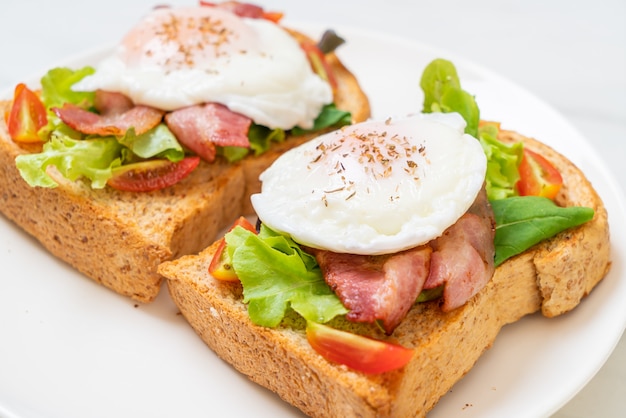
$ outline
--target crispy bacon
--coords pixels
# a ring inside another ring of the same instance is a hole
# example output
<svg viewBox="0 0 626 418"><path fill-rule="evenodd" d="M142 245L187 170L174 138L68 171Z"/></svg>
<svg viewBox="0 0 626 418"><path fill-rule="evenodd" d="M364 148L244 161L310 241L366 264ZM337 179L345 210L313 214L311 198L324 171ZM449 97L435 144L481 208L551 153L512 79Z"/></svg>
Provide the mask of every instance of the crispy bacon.
<svg viewBox="0 0 626 418"><path fill-rule="evenodd" d="M493 214L483 189L468 212L464 215L440 237L425 245L391 255L368 256L336 253L322 250L306 249L316 257L326 281L348 309L347 319L356 322L368 322L381 321L386 332L390 334L403 319L422 290L444 285L442 309L448 311L462 305L480 290L492 277L494 270L494 237L495 231Z"/></svg>
<svg viewBox="0 0 626 418"><path fill-rule="evenodd" d="M424 286L425 290L445 284L442 302L442 311L449 311L461 306L485 286L492 276L495 270L494 261L495 250L494 246L495 222L491 208L483 189L470 209L456 223L446 230L442 236L430 243L434 251L431 260L431 267L430 274Z"/></svg>
<svg viewBox="0 0 626 418"><path fill-rule="evenodd" d="M85 134L91 134L103 136L113 135L118 136L123 136L130 128L134 128L136 134L141 135L154 127L160 123L163 117L164 112L154 108L146 106L135 106L121 113L111 111L103 115L89 111L70 103L65 103L62 108L54 107L51 109L62 121L73 129Z"/></svg>
<svg viewBox="0 0 626 418"><path fill-rule="evenodd" d="M252 121L247 117L231 111L223 105L215 103L209 103L191 106L168 113L165 117L167 125L181 143L208 162L214 161L216 154L216 146L232 146L249 147L248 132Z"/></svg>
<svg viewBox="0 0 626 418"><path fill-rule="evenodd" d="M315 255L327 283L338 295L345 307L350 310L346 318L355 322L373 322L380 319L386 332L391 333L406 315L418 296L428 275L431 250L427 245L392 255L372 256L338 253L322 250L309 250Z"/></svg>

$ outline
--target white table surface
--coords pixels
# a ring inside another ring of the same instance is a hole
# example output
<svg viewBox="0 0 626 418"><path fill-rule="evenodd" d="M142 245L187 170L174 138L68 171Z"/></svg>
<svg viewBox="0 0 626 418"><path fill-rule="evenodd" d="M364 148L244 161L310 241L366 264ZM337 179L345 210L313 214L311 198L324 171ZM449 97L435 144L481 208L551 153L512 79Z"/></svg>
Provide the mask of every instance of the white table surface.
<svg viewBox="0 0 626 418"><path fill-rule="evenodd" d="M624 160L626 156L626 0L569 1L522 0L518 1L482 0L442 0L434 2L389 0L383 1L359 1L319 0L304 2L281 0L267 0L262 3L267 9L286 11L288 20L359 27L400 36L434 46L490 69L528 90L556 109L593 144L624 192L626 183ZM8 89L26 77L46 69L63 58L115 41L141 16L155 4L193 4L193 0L181 1L127 0L88 1L62 0L3 0L0 12L0 90ZM626 411L626 338L624 336L604 366L580 393L553 416L558 418L621 417ZM611 231L617 235L626 231Z"/></svg>

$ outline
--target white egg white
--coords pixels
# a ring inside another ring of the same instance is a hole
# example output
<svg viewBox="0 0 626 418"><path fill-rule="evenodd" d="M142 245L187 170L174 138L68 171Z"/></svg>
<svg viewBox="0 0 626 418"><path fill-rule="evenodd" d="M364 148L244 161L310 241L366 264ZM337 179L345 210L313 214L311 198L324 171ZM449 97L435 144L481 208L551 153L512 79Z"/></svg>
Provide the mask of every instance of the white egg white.
<svg viewBox="0 0 626 418"><path fill-rule="evenodd" d="M382 254L396 252L424 244L439 236L468 210L482 187L486 171L486 157L477 139L464 133L465 123L459 114L420 114L383 121L369 121L349 126L321 136L285 153L261 174L262 191L252 196L252 204L259 218L272 229L288 234L298 243L337 252L360 254Z"/></svg>
<svg viewBox="0 0 626 418"><path fill-rule="evenodd" d="M290 129L296 126L310 128L324 105L333 101L331 86L312 71L308 59L296 40L279 26L264 19L240 18L221 8L199 6L182 8L156 8L129 32L114 52L97 66L96 73L82 80L73 87L76 91L92 91L98 89L120 92L131 98L133 102L169 111L188 106L208 102L222 103L233 111L250 117L255 123L272 128Z"/></svg>

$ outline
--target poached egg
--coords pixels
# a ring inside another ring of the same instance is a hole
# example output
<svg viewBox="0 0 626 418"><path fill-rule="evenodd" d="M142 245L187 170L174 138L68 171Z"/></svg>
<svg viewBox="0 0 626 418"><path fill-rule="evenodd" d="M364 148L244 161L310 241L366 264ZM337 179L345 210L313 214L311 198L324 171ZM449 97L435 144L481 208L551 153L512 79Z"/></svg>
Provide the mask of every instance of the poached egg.
<svg viewBox="0 0 626 418"><path fill-rule="evenodd" d="M272 229L289 235L300 244L335 252L370 255L392 253L422 245L438 237L467 211L477 197L485 178L487 160L478 139L464 133L465 122L459 114L432 113L355 124L323 135L285 153L260 175L261 192L250 197L252 204L259 218Z"/></svg>
<svg viewBox="0 0 626 418"><path fill-rule="evenodd" d="M168 111L205 102L219 103L252 119L255 123L272 128L290 129L296 126L311 128L322 107L333 100L331 87L312 71L306 55L294 38L277 24L264 19L243 18L221 8L199 6L193 7L155 9L127 34L113 52L98 65L94 74L85 78L72 87L78 91L92 91L99 89L123 93L136 103Z"/></svg>

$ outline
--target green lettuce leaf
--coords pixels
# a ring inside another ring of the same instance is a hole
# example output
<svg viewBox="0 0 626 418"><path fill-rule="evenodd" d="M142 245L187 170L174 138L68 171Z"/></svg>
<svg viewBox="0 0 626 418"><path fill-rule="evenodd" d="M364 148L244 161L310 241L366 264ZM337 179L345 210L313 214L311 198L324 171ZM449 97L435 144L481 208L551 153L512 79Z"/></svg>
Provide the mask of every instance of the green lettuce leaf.
<svg viewBox="0 0 626 418"><path fill-rule="evenodd" d="M238 161L242 159L250 153L250 149L245 147L229 146L223 147L218 147L218 154L224 156L228 162L233 163Z"/></svg>
<svg viewBox="0 0 626 418"><path fill-rule="evenodd" d="M39 135L43 141L47 141L50 136L52 131L59 131L59 135L65 136L77 139L81 138L82 134L72 129L61 121L50 109L53 107L61 107L66 103L71 103L86 109L92 108L95 96L95 92L76 92L71 89L72 85L79 81L83 78L94 73L95 69L87 66L77 70L59 67L50 70L41 78L41 98L47 110L48 124L39 131Z"/></svg>
<svg viewBox="0 0 626 418"><path fill-rule="evenodd" d="M272 142L276 142L279 143L284 141L286 137L286 134L284 130L279 128L271 129L264 126L253 124L250 128L248 136L250 143L250 149L253 151L255 155L259 155L269 150Z"/></svg>
<svg viewBox="0 0 626 418"><path fill-rule="evenodd" d="M257 325L275 327L282 321L289 307L308 320L320 323L327 322L336 316L347 313L346 309L324 280L319 267L312 256L302 251L298 245L289 238L276 233L262 225L259 236L238 226L226 235L227 251L231 256L232 264L244 288L244 302L248 304L248 312L251 320Z"/></svg>
<svg viewBox="0 0 626 418"><path fill-rule="evenodd" d="M314 270L320 268L314 256L302 250L299 244L298 244L290 238L273 230L262 223L259 233L259 237L269 244L273 248L286 254L296 253L302 260L307 270Z"/></svg>
<svg viewBox="0 0 626 418"><path fill-rule="evenodd" d="M262 125L251 124L248 136L250 143L250 148L226 146L228 147L218 147L219 154L223 156L231 163L241 160L252 151L255 155L259 155L269 150L272 142L281 142L285 140L286 136L286 132L282 129L271 129ZM318 131L333 126L340 127L351 123L351 113L337 109L334 104L330 104L323 107L322 111L315 120L313 128L306 130L295 126L290 133L295 136Z"/></svg>
<svg viewBox="0 0 626 418"><path fill-rule="evenodd" d="M308 133L314 132L331 127L335 127L338 128L352 123L352 117L350 112L341 110L331 103L323 107L321 112L315 120L314 125L311 129L304 129L297 127L293 128L290 132L294 135L302 135Z"/></svg>
<svg viewBox="0 0 626 418"><path fill-rule="evenodd" d="M424 70L420 82L420 86L424 93L423 112L427 113L440 112L444 113L457 112L463 117L466 122L465 132L475 137L478 137L478 127L480 119L480 112L474 97L462 89L456 68L450 61L443 59L434 59Z"/></svg>
<svg viewBox="0 0 626 418"><path fill-rule="evenodd" d="M42 87L41 96L43 102L47 108L54 107L62 107L64 103L71 103L86 109L93 107L95 92L82 92L74 91L70 88L76 83L85 77L94 73L95 69L91 67L87 66L77 70L59 67L50 70L42 77L41 82Z"/></svg>
<svg viewBox="0 0 626 418"><path fill-rule="evenodd" d="M428 113L438 111L439 105L441 98L448 89L460 89L461 87L456 68L452 62L444 59L435 59L428 64L423 71L420 81L420 86L424 92L423 111Z"/></svg>
<svg viewBox="0 0 626 418"><path fill-rule="evenodd" d="M559 207L551 200L543 197L531 196L522 197L518 196L491 202L495 217L496 225L496 232L494 241L496 253L495 258L495 265L498 266L509 258L521 253L545 239L549 238L566 229L580 225L592 219L594 215L594 210L587 207Z"/></svg>
<svg viewBox="0 0 626 418"><path fill-rule="evenodd" d="M435 59L425 68L420 81L420 85L424 93L423 113L436 112L458 112L463 117L467 124L465 132L479 139L488 160L486 178L486 188L489 199L503 199L517 194L515 186L519 178L518 169L523 151L522 143L507 145L497 139L498 127L489 124L479 128L480 112L474 97L462 89L456 68L453 63L444 59Z"/></svg>
<svg viewBox="0 0 626 418"><path fill-rule="evenodd" d="M241 160L252 151L255 155L259 155L269 150L272 142L282 142L285 138L285 131L279 128L272 129L256 124L251 124L248 134L248 138L250 143L250 148L230 146L222 147L218 147L218 153L226 158L231 163Z"/></svg>
<svg viewBox="0 0 626 418"><path fill-rule="evenodd" d="M38 153L20 155L16 157L16 165L25 181L31 186L48 187L52 188L59 185L46 173L46 168L51 165L55 166L64 177L72 181L84 176L89 179L93 188L103 188L110 177L112 169L120 165L120 157L122 146L113 138L101 138L86 140L76 140L66 136L53 134L50 140L44 144L42 152Z"/></svg>
<svg viewBox="0 0 626 418"><path fill-rule="evenodd" d="M490 200L498 200L514 196L518 194L515 186L519 179L519 172L518 168L522 158L523 152L523 143L520 142L509 145L505 144L497 139L498 129L495 125L484 125L479 128L479 134L478 138L487 157L486 186L487 195Z"/></svg>
<svg viewBox="0 0 626 418"><path fill-rule="evenodd" d="M147 159L155 157L166 158L174 162L178 162L184 158L184 150L174 135L167 126L166 124L162 123L141 135L136 135L134 129L131 128L122 138L118 138L119 142L129 148L133 153L141 158Z"/></svg>

